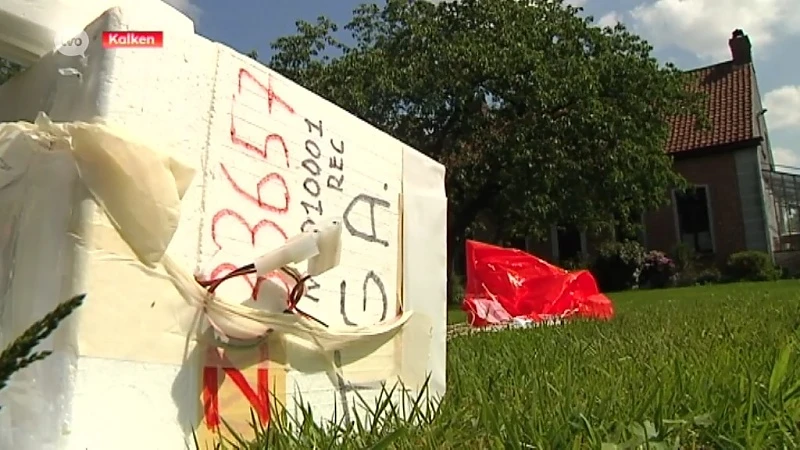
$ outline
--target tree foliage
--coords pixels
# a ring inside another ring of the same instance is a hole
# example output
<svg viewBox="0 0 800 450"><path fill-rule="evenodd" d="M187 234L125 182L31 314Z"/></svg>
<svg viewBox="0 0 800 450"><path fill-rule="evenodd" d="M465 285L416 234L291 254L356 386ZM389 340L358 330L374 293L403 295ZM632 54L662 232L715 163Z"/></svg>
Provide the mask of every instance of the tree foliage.
<svg viewBox="0 0 800 450"><path fill-rule="evenodd" d="M676 114L699 114L699 98L685 89L683 75L672 65L660 65L651 55L651 46L619 25L613 28L595 27L591 17L582 17L582 11L559 0L467 0L434 4L422 1L388 0L384 5L364 4L356 9L350 22L343 27L350 36L340 40L339 26L323 16L314 23L297 22L297 34L276 39L270 67L446 165L451 235L454 239L469 231L480 211L487 211L495 219L499 238L523 235L543 235L553 223L568 223L591 227L654 208L666 202L668 190L682 183L664 149L668 133L667 118Z"/></svg>

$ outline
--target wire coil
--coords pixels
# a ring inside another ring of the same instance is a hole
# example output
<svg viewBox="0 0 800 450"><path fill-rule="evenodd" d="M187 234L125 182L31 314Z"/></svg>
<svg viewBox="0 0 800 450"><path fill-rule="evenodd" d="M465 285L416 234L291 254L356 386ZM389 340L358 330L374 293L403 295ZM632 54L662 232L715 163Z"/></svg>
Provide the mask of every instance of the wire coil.
<svg viewBox="0 0 800 450"><path fill-rule="evenodd" d="M311 277L308 275L303 275L297 270L288 266L283 266L279 270L293 280L294 285L287 294L287 307L283 312L289 314L299 314L320 324L323 326L328 327L326 323L315 317L302 311L298 308L298 304L306 294L308 290L306 283ZM252 263L240 267L221 277L208 280L202 280L195 277L196 282L210 294L214 295L216 291L222 283L231 279L256 273L255 265ZM225 340L217 339L217 344L222 347L243 348L247 348L256 347L262 344L269 336L272 330L270 330L262 336L253 340L243 341L226 336L224 332L207 316L209 322L219 336L224 336Z"/></svg>

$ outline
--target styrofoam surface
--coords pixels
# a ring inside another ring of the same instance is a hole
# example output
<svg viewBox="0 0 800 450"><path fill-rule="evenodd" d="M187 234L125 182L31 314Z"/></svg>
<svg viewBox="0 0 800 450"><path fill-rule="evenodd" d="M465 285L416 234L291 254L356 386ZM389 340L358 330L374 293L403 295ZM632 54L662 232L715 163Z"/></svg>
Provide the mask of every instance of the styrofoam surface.
<svg viewBox="0 0 800 450"><path fill-rule="evenodd" d="M4 0L0 5L0 58L5 58L26 66L33 64L41 57L54 50L54 38L69 32L77 32L112 7L129 5L126 14L130 17L137 15L143 16L136 21L136 26L149 25L155 30L168 29L173 33L194 34L194 24L190 19L160 0Z"/></svg>
<svg viewBox="0 0 800 450"><path fill-rule="evenodd" d="M420 359L409 346L429 345L427 363L434 395L444 394L445 361L446 209L442 166L235 51L195 35L169 34L173 26L165 27L165 48L104 50L98 39L101 31L146 28L151 22L137 10L115 7L86 28L93 40L84 60L50 53L23 75L0 88L0 121L32 120L41 109L57 120L84 120L99 115L153 141L200 171L184 198L181 223L167 254L189 269L207 274L222 263L241 264L283 242L273 223L291 237L309 217L343 215L352 200L358 198L347 217L354 229L345 232L342 266L320 277L311 294L320 300L300 303L311 313L335 324L375 322L385 315L391 317L398 302L431 318L435 327L432 341L404 337L402 343L381 348L367 360L343 366L345 375L361 381L378 380L397 366ZM197 351L181 366L184 338L174 331L172 308L180 302L172 288L134 268L93 255L87 260L84 282L89 295L78 322L79 359L72 372L62 374L74 383L71 420L65 420L64 449L172 449L180 447L200 416L200 357ZM283 375L288 405L300 398L311 403L317 419L329 419L343 407L354 408L356 396L376 398L379 388L341 390L324 373L306 374L283 368L271 373ZM243 299L249 292L249 285L233 282L223 295ZM96 213L91 218L95 235L103 235L107 221ZM313 177L322 185L318 198L307 193ZM372 207L365 196L374 196L375 236L370 239ZM251 235L244 225L262 222L262 232ZM65 67L79 70L80 77L58 74ZM343 173L342 193L327 186L337 184ZM185 23L176 16L174 29L185 30ZM400 193L406 196L404 217L400 212ZM276 180L270 173L279 174L286 182L286 190ZM280 135L288 150L288 159L279 139L267 136ZM312 124L324 123L322 137ZM309 158L314 158L321 171L317 173ZM301 355L289 363L302 366ZM323 201L322 215L313 206ZM342 302L341 282L347 284ZM322 150L315 159L315 144ZM385 304L379 286L387 293ZM402 285L403 299L396 298Z"/></svg>

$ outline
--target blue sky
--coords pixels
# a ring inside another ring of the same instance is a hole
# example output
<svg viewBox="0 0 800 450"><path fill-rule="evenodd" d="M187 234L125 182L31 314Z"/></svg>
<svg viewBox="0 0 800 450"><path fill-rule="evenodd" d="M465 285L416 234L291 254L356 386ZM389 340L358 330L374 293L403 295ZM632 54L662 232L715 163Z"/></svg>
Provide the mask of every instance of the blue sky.
<svg viewBox="0 0 800 450"><path fill-rule="evenodd" d="M730 59L727 40L734 29L741 28L750 36L761 95L768 111L766 115L770 136L777 163L800 168L800 57L800 11L799 0L567 0L581 7L600 24L613 24L620 21L654 45L656 57L687 69L703 66ZM244 52L257 49L262 60L271 55L269 44L278 37L293 33L295 20L302 19L312 21L322 14L341 24L346 22L354 8L365 0L167 0L194 18L198 33Z"/></svg>

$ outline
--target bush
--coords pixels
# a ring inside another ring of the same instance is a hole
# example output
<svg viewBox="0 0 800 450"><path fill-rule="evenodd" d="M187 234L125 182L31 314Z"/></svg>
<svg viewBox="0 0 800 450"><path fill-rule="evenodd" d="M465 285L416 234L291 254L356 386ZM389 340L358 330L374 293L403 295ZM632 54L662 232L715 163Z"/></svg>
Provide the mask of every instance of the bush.
<svg viewBox="0 0 800 450"><path fill-rule="evenodd" d="M733 281L771 281L780 279L782 272L774 263L770 255L764 252L754 251L746 251L733 254L728 259L726 267L726 275Z"/></svg>
<svg viewBox="0 0 800 450"><path fill-rule="evenodd" d="M564 260L559 263L559 266L564 269L570 271L576 271L585 270L590 268L591 264L589 260L585 254L581 254L580 256L573 258Z"/></svg>
<svg viewBox="0 0 800 450"><path fill-rule="evenodd" d="M781 274L780 278L786 280L793 279L795 278L795 274L793 274L791 269L788 267L778 266L779 271L780 270Z"/></svg>
<svg viewBox="0 0 800 450"><path fill-rule="evenodd" d="M451 287L450 292L451 297L448 300L448 304L455 306L462 304L464 299L465 293L465 280L460 276L452 272L449 281Z"/></svg>
<svg viewBox="0 0 800 450"><path fill-rule="evenodd" d="M598 253L590 269L595 277L601 290L607 292L626 290L638 285L639 276L643 265L645 253L644 249L637 241L621 242L608 242L600 246Z"/></svg>
<svg viewBox="0 0 800 450"><path fill-rule="evenodd" d="M709 268L700 272L696 277L693 283L699 285L716 284L722 282L722 273L718 269L714 268Z"/></svg>
<svg viewBox="0 0 800 450"><path fill-rule="evenodd" d="M643 262L642 271L640 277L640 285L646 286L652 288L663 288L675 285L677 271L676 266L673 260L666 256L664 252L658 251L650 251L645 256Z"/></svg>
<svg viewBox="0 0 800 450"><path fill-rule="evenodd" d="M694 268L696 256L693 248L681 243L674 248L672 254L672 259L675 264L677 273L681 273L687 271L692 271Z"/></svg>

